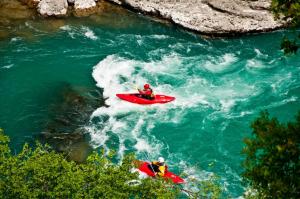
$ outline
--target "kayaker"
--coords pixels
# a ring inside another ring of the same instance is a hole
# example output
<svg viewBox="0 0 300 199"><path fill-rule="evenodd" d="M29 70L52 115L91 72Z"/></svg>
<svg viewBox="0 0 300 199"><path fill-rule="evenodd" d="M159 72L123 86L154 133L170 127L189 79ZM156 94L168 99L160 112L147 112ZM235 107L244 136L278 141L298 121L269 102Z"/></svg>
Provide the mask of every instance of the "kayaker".
<svg viewBox="0 0 300 199"><path fill-rule="evenodd" d="M155 174L160 176L164 176L165 173L167 169L167 165L166 167L164 159L163 157L159 157L158 160L159 161L153 161L151 164L151 169L154 170Z"/></svg>
<svg viewBox="0 0 300 199"><path fill-rule="evenodd" d="M138 90L142 97L143 98L151 100L155 99L154 98L153 90L151 89L149 84L145 84L144 87L144 89L143 90L139 89Z"/></svg>

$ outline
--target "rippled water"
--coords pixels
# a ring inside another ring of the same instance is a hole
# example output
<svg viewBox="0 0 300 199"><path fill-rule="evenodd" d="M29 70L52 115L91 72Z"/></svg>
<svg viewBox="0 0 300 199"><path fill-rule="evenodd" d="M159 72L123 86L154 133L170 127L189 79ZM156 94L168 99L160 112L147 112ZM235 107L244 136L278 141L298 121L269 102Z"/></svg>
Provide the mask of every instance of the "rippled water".
<svg viewBox="0 0 300 199"><path fill-rule="evenodd" d="M300 56L283 57L279 47L283 32L278 32L234 39L206 39L182 31L168 24L164 25L133 14L129 13L127 15L113 14L82 19L69 19L55 24L54 29L50 31L44 21L27 21L17 27L18 31L26 32L25 36L16 36L0 41L0 124L12 138L13 147L17 148L40 133L48 117L49 105L55 102L57 92L63 83L68 83L75 87L99 87L104 89L103 94L109 107L100 107L92 114L90 123L84 127L91 136L91 145L95 147L114 148L120 157L128 151L135 151L140 159L146 159L145 153L155 160L161 154L167 159L170 169L178 173L183 172L201 179L211 172L215 173L221 177L223 187L233 197L241 196L244 190L241 184L240 174L242 170L240 165L243 158L240 152L243 146L242 139L251 134L250 123L261 110L268 109L270 113L283 121L292 120L300 105ZM155 93L176 96L176 101L163 105L141 106L121 101L115 97L116 93L134 92L136 86L142 86L146 81L153 86Z"/></svg>

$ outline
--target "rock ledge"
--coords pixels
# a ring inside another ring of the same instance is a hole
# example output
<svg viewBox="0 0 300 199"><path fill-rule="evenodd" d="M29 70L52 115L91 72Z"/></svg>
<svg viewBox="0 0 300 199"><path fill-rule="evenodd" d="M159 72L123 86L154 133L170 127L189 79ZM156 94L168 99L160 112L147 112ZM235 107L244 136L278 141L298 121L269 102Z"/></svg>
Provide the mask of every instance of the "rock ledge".
<svg viewBox="0 0 300 199"><path fill-rule="evenodd" d="M21 0L26 2L32 6L37 5L38 12L43 16L53 16L58 17L67 15L68 7L69 6L73 7L73 14L76 16L88 16L97 12L101 11L101 6L105 1L117 4L131 10L142 13L159 17L170 21L184 28L201 34L213 36L233 36L248 33L254 33L271 31L281 28L286 27L287 22L279 20L275 21L274 17L270 10L271 0L163 0L102 0L98 2L95 0Z"/></svg>
<svg viewBox="0 0 300 199"><path fill-rule="evenodd" d="M202 34L220 36L227 36L247 33L264 32L275 30L283 27L287 24L282 21L275 21L273 15L270 10L271 0L193 0L167 0L163 1L159 0L106 0L121 5L129 9L144 13L161 17L185 28Z"/></svg>
<svg viewBox="0 0 300 199"><path fill-rule="evenodd" d="M67 0L41 0L38 4L37 9L39 13L43 16L56 16L61 17L59 16L64 16L67 14L68 4Z"/></svg>

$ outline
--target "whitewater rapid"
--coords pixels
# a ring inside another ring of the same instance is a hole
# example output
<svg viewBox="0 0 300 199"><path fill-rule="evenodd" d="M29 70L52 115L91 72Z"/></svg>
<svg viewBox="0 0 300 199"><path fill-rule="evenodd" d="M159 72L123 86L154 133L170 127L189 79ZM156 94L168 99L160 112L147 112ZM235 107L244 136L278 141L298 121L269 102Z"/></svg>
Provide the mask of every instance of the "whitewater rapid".
<svg viewBox="0 0 300 199"><path fill-rule="evenodd" d="M257 113L261 110L298 100L297 96L286 97L284 89L290 85L290 78L294 78L291 72L286 77L282 77L278 72L266 77L264 70L278 67L274 60L269 63L262 62L269 57L261 53L258 49L254 49L256 56L249 60L242 60L237 53L226 53L220 56L195 56L187 57L174 52L164 55L159 59L144 61L126 58L116 54L109 55L94 66L92 75L98 86L104 89L103 94L109 107L99 107L92 115L93 120L100 118L101 125L94 124L89 130L94 147L101 146L108 149L112 146L116 147L120 158L125 152L135 151L139 158L145 159L144 152L148 154L151 159L156 159L159 155L164 155L169 164L193 177L201 179L206 178L209 172L189 164L189 159L194 159L179 152L173 153L168 142L175 142L175 140L169 140L166 133L157 133L156 127L165 125L174 126L177 131L177 124L188 123L187 118L191 112L201 113L202 117L198 118L197 127L191 132L177 132L185 134L181 139L186 139L187 146L196 137L189 135L204 132L215 133L217 137L222 135L232 120L236 120ZM155 92L177 97L175 101L169 104L145 106L138 105L122 101L115 96L116 93L124 93L135 92L135 86L141 87L146 82L151 84ZM216 159L205 160L205 156L202 157L205 164L211 165L217 162L222 165L232 180L237 182L241 181L239 174L229 165ZM268 91L268 95L283 96L275 100L270 104L261 103L253 106L253 103L264 96ZM222 145L216 143L215 148L222 157L231 156L230 152L224 149ZM229 185L227 177L222 176L225 190ZM213 147L213 142L206 145ZM257 79L252 83L253 77ZM155 53L161 52L156 49ZM153 51L149 53L153 55Z"/></svg>
<svg viewBox="0 0 300 199"><path fill-rule="evenodd" d="M239 193L242 188L240 174L240 151L243 139L250 131L249 125L252 120L261 110L273 109L297 102L300 96L288 91L299 86L299 68L293 66L296 60L288 60L282 59L280 51L270 51L265 47L254 47L251 40L221 40L217 42L206 40L195 42L165 34L147 34L143 35L130 33L114 34L100 30L95 30L85 26L74 27L68 25L60 28L72 39L83 38L106 48L118 49L118 53L108 54L94 65L92 74L97 86L102 89L107 106L100 107L91 115L91 124L85 127L91 137L91 143L94 148L103 147L107 152L111 149L116 150L119 158L128 152L135 152L139 159L155 159L162 155L166 158L169 166L177 172L184 172L189 176L204 179L211 173L219 173L225 189L229 189ZM115 93L123 93L136 92L136 87L141 87L145 83L150 83L155 93L175 96L176 100L171 103L160 105L143 106L126 102L117 98Z"/></svg>

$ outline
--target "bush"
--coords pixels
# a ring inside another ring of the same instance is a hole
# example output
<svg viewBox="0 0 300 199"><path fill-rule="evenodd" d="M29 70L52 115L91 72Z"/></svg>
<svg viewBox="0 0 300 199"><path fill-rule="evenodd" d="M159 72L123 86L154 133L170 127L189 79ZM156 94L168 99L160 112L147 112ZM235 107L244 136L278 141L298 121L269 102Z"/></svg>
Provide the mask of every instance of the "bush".
<svg viewBox="0 0 300 199"><path fill-rule="evenodd" d="M275 118L270 118L268 112L262 112L259 118L254 121L251 126L253 130L251 138L246 138L244 141L246 145L243 151L243 153L247 156L243 164L245 170L243 174L245 182L257 191L259 198L300 198L300 111L298 114L295 122L290 122L286 124L282 124Z"/></svg>
<svg viewBox="0 0 300 199"><path fill-rule="evenodd" d="M277 19L281 17L282 15L285 20L289 20L291 23L291 27L295 27L295 28L299 27L300 23L300 1L298 0L272 0L271 8L274 14ZM299 49L299 45L297 42L297 38L295 35L295 39L291 41L289 40L285 37L282 41L281 45L281 49L283 49L285 54L296 54L298 49ZM300 35L297 36L300 37Z"/></svg>
<svg viewBox="0 0 300 199"><path fill-rule="evenodd" d="M12 155L8 146L9 138L3 134L3 130L0 130L0 198L97 198L175 198L179 193L179 188L175 187L168 182L161 179L147 179L141 180L141 184L136 186L130 186L127 182L137 179L137 174L129 171L133 167L132 163L134 159L134 155L127 155L120 165L113 164L109 157L105 157L95 152L89 156L86 163L78 164L73 161L67 161L62 154L57 153L48 146L44 146L38 143L34 150L25 144L22 151L16 155Z"/></svg>

